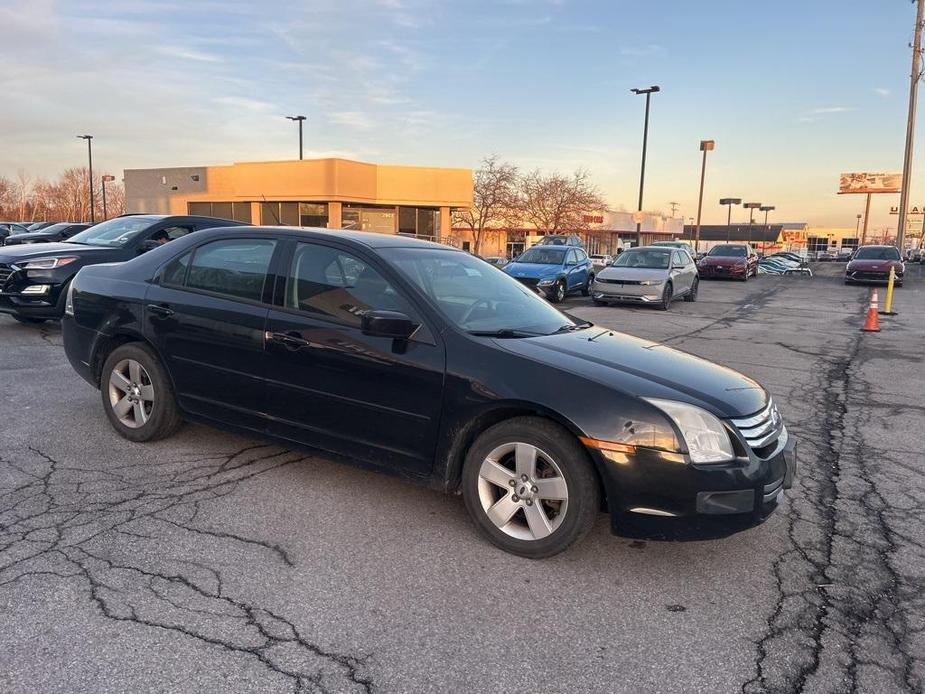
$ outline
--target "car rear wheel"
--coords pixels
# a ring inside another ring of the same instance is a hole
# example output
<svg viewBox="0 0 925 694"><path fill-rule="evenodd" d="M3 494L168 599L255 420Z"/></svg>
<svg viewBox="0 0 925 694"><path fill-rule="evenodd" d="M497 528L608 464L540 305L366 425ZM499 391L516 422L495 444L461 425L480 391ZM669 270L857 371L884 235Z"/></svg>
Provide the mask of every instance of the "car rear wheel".
<svg viewBox="0 0 925 694"><path fill-rule="evenodd" d="M688 302L692 302L696 301L699 285L699 280L696 278L694 278L691 288L687 295L685 295L684 300Z"/></svg>
<svg viewBox="0 0 925 694"><path fill-rule="evenodd" d="M182 421L170 381L158 358L149 347L141 343L130 343L117 348L108 357L103 365L100 387L104 410L111 424L120 435L131 441L142 442L164 438L176 431Z"/></svg>
<svg viewBox="0 0 925 694"><path fill-rule="evenodd" d="M571 434L556 424L538 417L517 417L492 426L479 437L468 452L463 470L462 489L467 510L480 531L493 543L508 552L530 558L539 559L559 553L583 537L591 528L600 508L600 489L587 454Z"/></svg>
<svg viewBox="0 0 925 694"><path fill-rule="evenodd" d="M590 295L593 282L594 276L593 274L589 274L588 278L584 286L581 291L582 296L586 297Z"/></svg>
<svg viewBox="0 0 925 694"><path fill-rule="evenodd" d="M669 281L665 286L659 307L664 311L668 311L673 297L673 289L672 285Z"/></svg>

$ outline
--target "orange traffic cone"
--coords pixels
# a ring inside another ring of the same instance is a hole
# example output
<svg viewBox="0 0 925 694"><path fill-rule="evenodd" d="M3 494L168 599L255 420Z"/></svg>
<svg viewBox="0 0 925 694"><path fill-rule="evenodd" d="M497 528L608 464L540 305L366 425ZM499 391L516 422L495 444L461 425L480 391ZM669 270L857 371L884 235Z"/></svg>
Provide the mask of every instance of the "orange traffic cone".
<svg viewBox="0 0 925 694"><path fill-rule="evenodd" d="M867 313L865 322L861 330L865 332L879 332L880 330L878 314L878 297L877 290L873 288L871 295L871 299Z"/></svg>

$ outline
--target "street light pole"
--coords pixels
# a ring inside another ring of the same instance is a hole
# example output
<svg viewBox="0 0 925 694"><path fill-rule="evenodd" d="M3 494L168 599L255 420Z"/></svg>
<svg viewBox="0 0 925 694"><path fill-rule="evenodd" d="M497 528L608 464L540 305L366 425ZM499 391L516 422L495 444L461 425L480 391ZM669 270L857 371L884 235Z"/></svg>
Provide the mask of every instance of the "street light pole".
<svg viewBox="0 0 925 694"><path fill-rule="evenodd" d="M296 116L286 116L286 118L290 120L298 123L299 135L299 160L303 160L303 123L307 118L303 115L298 115Z"/></svg>
<svg viewBox="0 0 925 694"><path fill-rule="evenodd" d="M857 216L856 233L856 239L858 238L860 226L860 222L861 220L863 215L857 213L856 218Z"/></svg>
<svg viewBox="0 0 925 694"><path fill-rule="evenodd" d="M766 233L769 237L768 216L769 212L775 210L775 206L766 205L762 205L759 210L764 212L765 216L764 225L766 229ZM765 241L762 250L765 250L767 241Z"/></svg>
<svg viewBox="0 0 925 694"><path fill-rule="evenodd" d="M749 226L748 237L748 244L751 245L752 241L754 218L754 210L761 208L761 202L748 202L743 204L743 207L750 210Z"/></svg>
<svg viewBox="0 0 925 694"><path fill-rule="evenodd" d="M93 178L92 157L92 135L78 135L77 138L86 140L88 147L89 177L90 214L90 219L91 223L95 223L95 202Z"/></svg>
<svg viewBox="0 0 925 694"><path fill-rule="evenodd" d="M643 198L647 145L647 141L651 94L660 91L660 86L654 85L646 89L634 88L630 91L637 95L645 94L646 98L643 141L642 152L640 181L638 203L638 212L641 213L643 209ZM636 246L641 246L641 222L637 220L636 227L636 235L635 242Z"/></svg>
<svg viewBox="0 0 925 694"><path fill-rule="evenodd" d="M104 222L108 217L107 208L106 187L106 183L114 181L115 177L111 175L102 175L101 178L102 194L103 210L103 214Z"/></svg>
<svg viewBox="0 0 925 694"><path fill-rule="evenodd" d="M922 66L921 44L923 24L923 16L925 16L925 0L917 0L917 11L912 48L913 52L910 89L902 182L896 241L896 245L902 254L906 225L906 220L911 182L913 150L918 88L919 83L922 77Z"/></svg>
<svg viewBox="0 0 925 694"><path fill-rule="evenodd" d="M700 181L697 216L695 235L695 242L694 247L695 255L699 254L699 246L702 208L703 200L707 154L708 151L712 151L715 147L715 140L702 140L700 143L700 148L703 153L702 160L702 167Z"/></svg>
<svg viewBox="0 0 925 694"><path fill-rule="evenodd" d="M731 227L731 209L732 205L739 205L743 201L739 198L724 198L719 200L721 205L726 205L728 209L727 214L727 242L730 241Z"/></svg>

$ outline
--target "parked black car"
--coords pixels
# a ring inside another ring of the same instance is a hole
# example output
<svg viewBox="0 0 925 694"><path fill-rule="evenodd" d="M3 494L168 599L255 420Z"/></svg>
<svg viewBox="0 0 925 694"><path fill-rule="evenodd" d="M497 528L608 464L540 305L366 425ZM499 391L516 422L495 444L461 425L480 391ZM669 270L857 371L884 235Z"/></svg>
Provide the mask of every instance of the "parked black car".
<svg viewBox="0 0 925 694"><path fill-rule="evenodd" d="M669 348L569 318L513 278L466 252L409 238L345 231L250 228L210 230L185 237L124 264L85 267L71 284L63 326L64 350L76 371L101 392L105 413L119 435L138 442L169 436L185 418L277 439L287 445L326 450L463 496L476 525L493 542L511 553L542 558L562 550L588 532L605 499L616 531L626 517L668 517L721 525L727 533L762 521L774 510L795 466L795 446L767 392L758 383L730 369Z"/></svg>
<svg viewBox="0 0 925 694"><path fill-rule="evenodd" d="M37 243L46 243L64 241L76 234L92 226L88 223L72 223L64 222L48 226L38 231L31 231L24 233L11 236L6 239L2 245L8 246Z"/></svg>
<svg viewBox="0 0 925 694"><path fill-rule="evenodd" d="M0 246L8 238L15 235L27 233L29 229L27 225L15 222L0 222Z"/></svg>
<svg viewBox="0 0 925 694"><path fill-rule="evenodd" d="M71 280L82 267L93 264L120 262L131 259L146 251L201 229L219 226L235 226L241 223L222 219L193 216L127 215L103 222L73 236L65 243L51 243L38 245L3 246L0 250L0 313L6 313L23 323L39 323L49 319L59 319L63 313L66 290Z"/></svg>
<svg viewBox="0 0 925 694"><path fill-rule="evenodd" d="M28 230L31 232L42 230L59 223L60 222L48 221L44 221L42 222L34 222L28 225Z"/></svg>

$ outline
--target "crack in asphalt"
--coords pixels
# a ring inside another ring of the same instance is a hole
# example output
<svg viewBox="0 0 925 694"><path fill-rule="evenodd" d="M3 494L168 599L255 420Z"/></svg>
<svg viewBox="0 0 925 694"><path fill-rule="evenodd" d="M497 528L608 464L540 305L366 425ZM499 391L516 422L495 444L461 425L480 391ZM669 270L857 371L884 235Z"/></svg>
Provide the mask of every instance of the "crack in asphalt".
<svg viewBox="0 0 925 694"><path fill-rule="evenodd" d="M267 607L256 604L226 588L220 570L209 565L206 551L195 560L184 559L179 552L151 556L137 550L137 544L153 538L177 545L177 533L186 541L231 542L262 551L286 567L296 566L293 556L277 544L209 527L198 521L201 505L231 495L240 484L307 458L271 445L251 445L230 453L145 464L122 464L97 468L61 461L37 446L28 446L20 455L0 457L0 464L14 479L0 488L0 587L16 587L40 577L80 582L97 611L109 620L163 631L260 662L270 679L281 678L295 692L374 692L374 684L368 672L370 654L352 654L325 647L300 630L293 621Z"/></svg>

